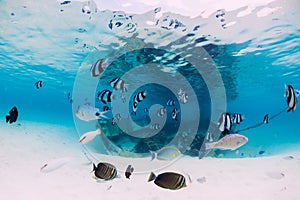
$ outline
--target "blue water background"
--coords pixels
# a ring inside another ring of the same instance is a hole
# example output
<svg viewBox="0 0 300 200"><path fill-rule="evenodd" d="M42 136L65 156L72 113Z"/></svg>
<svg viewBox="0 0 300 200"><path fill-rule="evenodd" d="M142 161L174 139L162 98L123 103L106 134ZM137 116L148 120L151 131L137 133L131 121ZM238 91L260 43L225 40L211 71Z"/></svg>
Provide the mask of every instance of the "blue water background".
<svg viewBox="0 0 300 200"><path fill-rule="evenodd" d="M71 24L72 20L61 16L62 12L56 9L60 6L49 3L52 7L48 10L39 11L33 8L34 4L25 1L21 3L2 1L0 20L1 29L0 34L0 116L4 117L13 106L17 106L19 110L18 124L24 120L63 124L67 126L74 126L72 110L72 105L67 97L68 92L73 92L73 84L81 64L94 49L89 43L101 29L97 29L99 24L89 20L86 16L80 16L80 20L77 25ZM269 37L258 35L254 35L246 41L235 43L233 38L231 43L220 43L207 49L221 72L226 89L227 99L227 111L242 113L246 118L237 129L246 127L261 122L265 113L276 114L287 106L284 96L284 84L292 84L296 89L300 89L300 48L299 44L300 28L299 23L294 20L300 14L292 9L291 13L285 13L289 16L281 15L284 22L276 23L282 19L275 17L269 20L273 23L259 33L269 33L274 31L279 33ZM287 148L298 146L300 142L299 126L300 118L300 113L298 109L294 112L288 113L284 112L266 125L242 133L249 138L249 142L237 152L229 152L227 156L243 153L247 156L258 156L258 151L266 151L266 155L283 151ZM81 15L81 10L74 10L82 5L73 2L74 7L64 7L69 17L77 13ZM52 16L54 21L48 23L52 27L56 26L57 30L51 31L47 29L47 16ZM237 52L248 47L256 49L237 56ZM43 87L39 89L34 88L34 83L39 80L43 80ZM103 30L102 34L110 34L109 30L106 26ZM84 31L82 27L92 31L90 35ZM246 32L256 28L255 26L247 27ZM104 13L103 21L109 22ZM65 19L62 26L58 21ZM137 17L147 17L146 13ZM46 6L38 4L39 9ZM214 35L214 32L210 32L206 35ZM294 2L294 7L300 6ZM75 132L73 137L79 137ZM220 33L220 27L216 27ZM242 38L244 32L240 32ZM67 28L68 32L64 32Z"/></svg>

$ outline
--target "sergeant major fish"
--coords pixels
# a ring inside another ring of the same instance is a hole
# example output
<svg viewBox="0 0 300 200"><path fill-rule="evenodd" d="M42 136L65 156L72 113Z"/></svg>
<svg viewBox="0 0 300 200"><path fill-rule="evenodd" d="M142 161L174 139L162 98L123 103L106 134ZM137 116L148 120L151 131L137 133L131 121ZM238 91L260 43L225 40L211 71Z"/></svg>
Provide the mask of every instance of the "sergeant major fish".
<svg viewBox="0 0 300 200"><path fill-rule="evenodd" d="M236 134L230 134L225 136L216 142L209 143L205 143L206 150L214 149L229 150L234 150L242 146L246 143L248 142L248 138L242 135Z"/></svg>

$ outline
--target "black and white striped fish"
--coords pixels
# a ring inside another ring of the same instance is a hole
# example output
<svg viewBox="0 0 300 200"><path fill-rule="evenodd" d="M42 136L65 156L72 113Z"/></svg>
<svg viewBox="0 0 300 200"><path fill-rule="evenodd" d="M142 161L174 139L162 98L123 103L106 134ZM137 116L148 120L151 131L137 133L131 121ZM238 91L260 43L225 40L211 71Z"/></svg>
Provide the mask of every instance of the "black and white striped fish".
<svg viewBox="0 0 300 200"><path fill-rule="evenodd" d="M117 177L117 172L116 167L109 163L103 163L99 162L97 166L94 163L93 166L93 170L96 177L100 179L107 180L111 180Z"/></svg>
<svg viewBox="0 0 300 200"><path fill-rule="evenodd" d="M42 80L38 80L40 81L37 81L34 85L36 89L40 89L42 86Z"/></svg>
<svg viewBox="0 0 300 200"><path fill-rule="evenodd" d="M218 122L218 127L220 131L221 131L223 135L230 134L230 131L232 127L232 122L230 116L230 114L225 112L223 113L222 114Z"/></svg>
<svg viewBox="0 0 300 200"><path fill-rule="evenodd" d="M269 120L269 114L266 114L263 119L263 123L268 124Z"/></svg>
<svg viewBox="0 0 300 200"><path fill-rule="evenodd" d="M128 165L128 166L125 172L125 177L128 179L130 179L131 174L133 173L134 169L131 165Z"/></svg>
<svg viewBox="0 0 300 200"><path fill-rule="evenodd" d="M177 116L179 115L176 115L180 112L175 108L174 108L171 114L171 117L172 119L177 121Z"/></svg>
<svg viewBox="0 0 300 200"><path fill-rule="evenodd" d="M171 99L170 98L167 102L167 106L171 106L170 107L175 105L175 100Z"/></svg>
<svg viewBox="0 0 300 200"><path fill-rule="evenodd" d="M234 115L233 113L232 121L233 123L238 124L242 122L244 118L243 115L236 113Z"/></svg>
<svg viewBox="0 0 300 200"><path fill-rule="evenodd" d="M294 88L293 89L292 85L288 85L286 88L285 96L287 97L287 102L289 109L288 108L287 112L294 111L296 110L297 102L297 98Z"/></svg>
<svg viewBox="0 0 300 200"><path fill-rule="evenodd" d="M135 100L133 103L132 110L133 108L133 113L135 116L138 108L138 104Z"/></svg>
<svg viewBox="0 0 300 200"><path fill-rule="evenodd" d="M112 87L116 90L122 90L120 91L125 92L129 89L126 88L128 87L127 84L125 84L124 80L120 79L122 78L113 78L110 82L111 87Z"/></svg>
<svg viewBox="0 0 300 200"><path fill-rule="evenodd" d="M134 102L135 102L139 103L145 99L147 94L146 91L144 91L137 93L134 97Z"/></svg>
<svg viewBox="0 0 300 200"><path fill-rule="evenodd" d="M107 102L111 102L112 100L113 98L114 100L114 96L113 96L111 91L107 89L106 89L102 90L102 91L98 93L98 100L104 103L105 104L107 104Z"/></svg>
<svg viewBox="0 0 300 200"><path fill-rule="evenodd" d="M100 75L106 68L108 65L108 59L100 59L98 60L92 65L90 69L90 73L92 77L96 77Z"/></svg>

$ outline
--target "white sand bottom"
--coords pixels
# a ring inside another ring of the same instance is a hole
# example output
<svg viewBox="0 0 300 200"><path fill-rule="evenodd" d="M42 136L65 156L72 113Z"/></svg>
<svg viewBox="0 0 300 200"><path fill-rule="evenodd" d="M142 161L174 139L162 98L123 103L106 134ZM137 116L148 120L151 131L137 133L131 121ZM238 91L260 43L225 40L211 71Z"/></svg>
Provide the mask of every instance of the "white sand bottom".
<svg viewBox="0 0 300 200"><path fill-rule="evenodd" d="M149 174L133 174L130 180L125 178L123 173L120 178L105 182L96 182L91 172L92 166L84 157L80 146L77 142L75 129L46 124L40 124L29 122L22 122L22 126L5 124L4 120L0 122L0 192L0 199L23 200L34 199L79 200L90 199L149 199L153 200L166 199L203 199L208 200L212 199L233 200L298 200L300 196L300 151L295 150L281 155L253 158L234 159L224 158L205 158L201 160L197 158L183 157L172 165L163 170L154 173L158 174L165 171L175 171L181 173L188 173L193 180L187 187L177 191L166 190L158 187L152 182L147 182ZM77 157L76 161L71 162L56 170L48 173L40 173L40 167L49 160L66 156ZM66 137L66 132L71 137Z"/></svg>

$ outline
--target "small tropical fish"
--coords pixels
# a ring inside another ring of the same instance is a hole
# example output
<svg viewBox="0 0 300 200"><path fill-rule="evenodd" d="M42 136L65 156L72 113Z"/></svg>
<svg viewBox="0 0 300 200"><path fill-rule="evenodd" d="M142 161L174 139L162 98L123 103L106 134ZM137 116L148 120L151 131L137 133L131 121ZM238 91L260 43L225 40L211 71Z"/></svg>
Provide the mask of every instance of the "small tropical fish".
<svg viewBox="0 0 300 200"><path fill-rule="evenodd" d="M68 92L67 97L71 104L73 103L73 99L71 98L71 94L72 93Z"/></svg>
<svg viewBox="0 0 300 200"><path fill-rule="evenodd" d="M78 142L78 143L85 144L86 144L92 140L98 135L101 134L101 130L99 128L94 131L91 131L87 132L81 136Z"/></svg>
<svg viewBox="0 0 300 200"><path fill-rule="evenodd" d="M106 89L102 90L101 92L99 92L97 96L98 96L98 100L105 104L107 104L107 102L111 102L112 100L113 98L114 100L114 95L112 95L112 92L110 90Z"/></svg>
<svg viewBox="0 0 300 200"><path fill-rule="evenodd" d="M206 149L207 150L213 149L230 150L234 150L242 146L246 143L248 142L248 138L242 135L236 134L230 134L225 136L216 142L209 143L205 143Z"/></svg>
<svg viewBox="0 0 300 200"><path fill-rule="evenodd" d="M18 115L18 111L16 106L15 106L9 111L9 115L6 115L6 123L10 122L9 123L11 124L17 121Z"/></svg>
<svg viewBox="0 0 300 200"><path fill-rule="evenodd" d="M135 116L138 108L138 104L135 100L133 103L133 108L132 106L133 112L133 113Z"/></svg>
<svg viewBox="0 0 300 200"><path fill-rule="evenodd" d="M153 130L159 130L160 128L160 124L156 123L152 125L150 125L150 128Z"/></svg>
<svg viewBox="0 0 300 200"><path fill-rule="evenodd" d="M269 120L269 114L266 114L263 119L263 123L268 124Z"/></svg>
<svg viewBox="0 0 300 200"><path fill-rule="evenodd" d="M155 152L154 151L150 151L151 155L151 160L157 159L158 160L172 160L180 155L181 155L181 153L179 149L173 146L167 146Z"/></svg>
<svg viewBox="0 0 300 200"><path fill-rule="evenodd" d="M35 83L34 85L36 89L40 89L42 86L42 80L40 80L36 82Z"/></svg>
<svg viewBox="0 0 300 200"><path fill-rule="evenodd" d="M171 114L172 119L177 121L177 116L179 115L176 115L180 112L175 108L174 108Z"/></svg>
<svg viewBox="0 0 300 200"><path fill-rule="evenodd" d="M108 59L100 59L98 60L94 63L90 69L90 72L92 77L96 77L100 75L106 68L108 65Z"/></svg>
<svg viewBox="0 0 300 200"><path fill-rule="evenodd" d="M188 96L185 92L184 94L180 95L179 98L180 103L185 104L188 102Z"/></svg>
<svg viewBox="0 0 300 200"><path fill-rule="evenodd" d="M51 172L63 166L72 160L72 158L68 157L61 157L63 158L54 159L49 161L43 165L40 169L40 171L46 173Z"/></svg>
<svg viewBox="0 0 300 200"><path fill-rule="evenodd" d="M242 122L244 118L241 114L235 113L234 115L233 113L232 121L233 123L238 124Z"/></svg>
<svg viewBox="0 0 300 200"><path fill-rule="evenodd" d="M134 169L131 165L128 165L128 166L125 172L125 177L128 179L130 179L131 174L133 173Z"/></svg>
<svg viewBox="0 0 300 200"><path fill-rule="evenodd" d="M294 111L296 110L297 103L297 99L295 91L292 86L293 85L288 85L286 88L285 96L287 97L287 102L289 109L288 108L287 112Z"/></svg>
<svg viewBox="0 0 300 200"><path fill-rule="evenodd" d="M139 103L145 99L147 94L146 91L144 91L137 93L134 97L134 101L138 103Z"/></svg>
<svg viewBox="0 0 300 200"><path fill-rule="evenodd" d="M178 94L179 99L180 103L185 104L188 102L188 96L186 92L180 88L177 94Z"/></svg>
<svg viewBox="0 0 300 200"><path fill-rule="evenodd" d="M93 163L93 168L94 174L97 178L107 180L111 180L117 177L117 172L116 167L109 163L103 163L99 162L97 166L94 164Z"/></svg>
<svg viewBox="0 0 300 200"><path fill-rule="evenodd" d="M85 105L79 105L77 111L75 112L75 116L81 120L85 121L89 121L101 119L101 118L108 119L107 115L106 117L105 115L107 111L100 112L99 109L92 106L88 103L83 104Z"/></svg>
<svg viewBox="0 0 300 200"><path fill-rule="evenodd" d="M222 114L218 122L218 127L220 131L221 131L223 135L229 134L232 127L232 122L230 116L230 114L225 112L223 113Z"/></svg>
<svg viewBox="0 0 300 200"><path fill-rule="evenodd" d="M213 142L215 138L214 139L214 135L210 132L208 132L206 136L206 141Z"/></svg>
<svg viewBox="0 0 300 200"><path fill-rule="evenodd" d="M173 190L177 190L183 188L187 186L186 183L185 177L183 175L173 172L167 172L160 174L157 177L152 171L147 182L149 182L154 180L154 183L158 186L167 189Z"/></svg>
<svg viewBox="0 0 300 200"><path fill-rule="evenodd" d="M168 100L166 105L171 107L172 106L176 105L175 104L175 100L171 99L169 100Z"/></svg>
<svg viewBox="0 0 300 200"><path fill-rule="evenodd" d="M125 84L124 80L123 80L120 78L114 78L110 81L110 85L116 90L122 90L120 91L124 92L128 91L128 86L129 85Z"/></svg>
<svg viewBox="0 0 300 200"><path fill-rule="evenodd" d="M157 115L160 117L164 116L166 112L166 108L162 107L158 110Z"/></svg>

